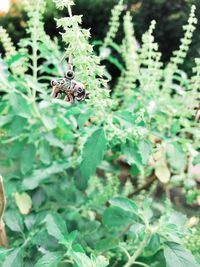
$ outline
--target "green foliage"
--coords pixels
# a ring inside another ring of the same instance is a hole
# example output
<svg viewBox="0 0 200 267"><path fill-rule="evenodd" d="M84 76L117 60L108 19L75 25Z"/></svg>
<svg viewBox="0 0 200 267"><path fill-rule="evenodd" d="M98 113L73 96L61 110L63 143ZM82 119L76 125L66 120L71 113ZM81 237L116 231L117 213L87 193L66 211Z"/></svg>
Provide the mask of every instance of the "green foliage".
<svg viewBox="0 0 200 267"><path fill-rule="evenodd" d="M192 234L188 236L187 237L185 241L187 248L191 250L191 251L195 256L198 262L200 263L200 248L199 250L200 244L200 229L198 224L197 228L194 228Z"/></svg>
<svg viewBox="0 0 200 267"><path fill-rule="evenodd" d="M109 31L108 31L106 36L104 40L104 46L108 46L116 36L119 26L120 25L119 18L124 8L123 1L124 0L120 0L118 4L113 8L111 18L109 24Z"/></svg>
<svg viewBox="0 0 200 267"><path fill-rule="evenodd" d="M194 258L190 253L185 250L179 245L175 243L169 242L167 243L165 243L164 252L167 264L167 267L174 266L174 264L177 266L183 267L186 266L192 266L196 267L199 266L194 259Z"/></svg>
<svg viewBox="0 0 200 267"><path fill-rule="evenodd" d="M153 34L156 24L153 20L148 31L144 34L140 46L136 41L130 13L125 13L123 21L124 36L120 44L115 43L114 39L120 24L119 18L123 9L122 1L115 7L111 18L110 29L100 50L101 56L94 54L93 47L89 42L90 32L81 27L82 16L72 16L73 1L54 0L58 9L67 8L68 17L56 19L57 26L62 28L61 35L66 47L64 52L56 39L52 40L45 32L43 22L46 1L24 1L28 17L27 28L27 37L21 39L16 48L5 31L1 28L0 37L6 51L5 56L0 61L0 116L0 132L1 138L0 157L1 161L0 166L4 179L7 203L4 219L10 243L10 249L0 249L0 266L56 266L95 267L118 266L155 266L170 267L174 265L181 267L188 266L198 266L196 260L184 245L185 237L190 235L186 225L187 217L173 210L170 195L173 189L188 197L192 192L196 197L190 204L198 202L198 187L194 169L199 163L199 138L197 110L198 106L199 74L199 59L197 59L192 77L188 77L179 67L186 55L196 23L193 6L180 48L166 68L161 61L161 55ZM63 77L68 67L64 59L72 57L75 68L76 79L85 84L90 96L86 102L70 104L57 99L50 99L50 80L55 76ZM120 57L121 75L116 88L109 88L109 71L100 65L103 50L107 48L118 53L114 65ZM161 187L164 192L158 200L154 201L155 194ZM12 64L23 64L17 71ZM193 247L188 245L188 249L196 255ZM166 195L170 198L165 202L161 199Z"/></svg>

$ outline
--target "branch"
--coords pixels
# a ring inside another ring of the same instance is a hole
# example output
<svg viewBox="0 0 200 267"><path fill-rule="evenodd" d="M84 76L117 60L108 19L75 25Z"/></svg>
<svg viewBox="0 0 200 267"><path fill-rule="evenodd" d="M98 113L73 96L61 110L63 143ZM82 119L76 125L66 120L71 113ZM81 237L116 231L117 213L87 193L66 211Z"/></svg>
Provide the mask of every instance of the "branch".
<svg viewBox="0 0 200 267"><path fill-rule="evenodd" d="M127 262L124 266L125 267L130 267L134 264L136 263L136 259L141 255L144 249L147 245L150 239L152 233L151 232L150 228L149 227L147 228L146 229L145 235L143 241L139 244L137 249L133 255L133 256L130 257Z"/></svg>
<svg viewBox="0 0 200 267"><path fill-rule="evenodd" d="M150 176L147 182L143 185L128 195L128 198L130 198L134 195L147 188L156 180L156 176L155 175L151 175L153 176Z"/></svg>

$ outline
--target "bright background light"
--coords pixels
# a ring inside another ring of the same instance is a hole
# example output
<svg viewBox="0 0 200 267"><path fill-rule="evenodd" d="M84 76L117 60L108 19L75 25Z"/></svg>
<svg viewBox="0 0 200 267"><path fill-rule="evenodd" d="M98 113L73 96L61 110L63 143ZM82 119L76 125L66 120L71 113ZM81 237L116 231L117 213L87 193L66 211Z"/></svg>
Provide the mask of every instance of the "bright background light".
<svg viewBox="0 0 200 267"><path fill-rule="evenodd" d="M8 0L0 0L0 12L8 12L10 5L10 1Z"/></svg>

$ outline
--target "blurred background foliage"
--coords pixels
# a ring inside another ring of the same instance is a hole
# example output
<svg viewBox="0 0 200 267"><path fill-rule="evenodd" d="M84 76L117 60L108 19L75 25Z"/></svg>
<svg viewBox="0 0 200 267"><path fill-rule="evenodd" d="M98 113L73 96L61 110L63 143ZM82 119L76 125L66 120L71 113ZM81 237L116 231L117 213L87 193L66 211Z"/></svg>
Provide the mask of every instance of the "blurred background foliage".
<svg viewBox="0 0 200 267"><path fill-rule="evenodd" d="M160 49L163 55L163 61L166 62L171 55L172 51L178 48L180 39L183 35L182 25L186 23L189 11L192 4L196 4L196 16L200 22L200 0L140 0L126 0L125 10L130 10L132 15L137 39L140 41L142 35L148 28L151 20L155 19L157 23L155 34L156 41L159 43ZM76 6L74 6L74 14L83 14L83 28L90 28L93 40L102 40L106 33L108 28L108 22L112 8L119 0L76 0ZM7 14L0 14L0 25L6 28L15 43L21 38L24 37L26 24L26 17L21 4L20 6L20 0L11 0L11 8ZM57 34L54 18L59 16L58 12L53 6L52 1L48 1L48 5L45 16L45 27L48 34L53 37ZM194 35L194 39L186 62L188 63L183 68L190 73L194 58L200 56L200 50L199 46L200 38L200 27L196 27L199 32ZM119 31L117 38L119 42L122 36L122 31ZM67 14L59 14L63 16ZM60 11L63 13L67 11Z"/></svg>

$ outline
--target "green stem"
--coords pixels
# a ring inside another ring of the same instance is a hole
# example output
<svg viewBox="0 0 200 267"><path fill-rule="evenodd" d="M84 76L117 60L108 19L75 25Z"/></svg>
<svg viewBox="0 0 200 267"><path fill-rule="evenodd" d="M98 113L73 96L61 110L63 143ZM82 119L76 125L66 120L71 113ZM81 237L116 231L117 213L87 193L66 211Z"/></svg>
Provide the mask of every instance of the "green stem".
<svg viewBox="0 0 200 267"><path fill-rule="evenodd" d="M33 73L33 78L35 82L37 82L38 76L38 39L37 30L36 26L37 28L37 23L35 23L34 26L34 28L32 36L32 49L33 49L32 53L33 53L32 57L32 61L33 67L32 65ZM32 88L32 92L34 100L35 100L36 96L36 89L34 88ZM37 0L37 10L39 7L39 0ZM35 19L37 19L36 17Z"/></svg>
<svg viewBox="0 0 200 267"><path fill-rule="evenodd" d="M136 263L136 259L141 255L144 249L147 245L150 239L152 232L151 234L151 230L148 226L148 228L146 228L146 230L144 238L142 242L140 243L138 248L133 255L129 258L127 262L124 266L125 267L130 267L134 264Z"/></svg>
<svg viewBox="0 0 200 267"><path fill-rule="evenodd" d="M146 267L150 267L150 266L144 263L135 261L135 264Z"/></svg>
<svg viewBox="0 0 200 267"><path fill-rule="evenodd" d="M68 12L71 19L73 17L71 7L72 6L68 5Z"/></svg>
<svg viewBox="0 0 200 267"><path fill-rule="evenodd" d="M38 64L37 52L38 50L37 45L37 41L35 37L33 35L33 78L35 82L37 82L38 74L38 68L37 64ZM35 88L32 88L33 99L34 97L34 100L36 96L36 92Z"/></svg>

